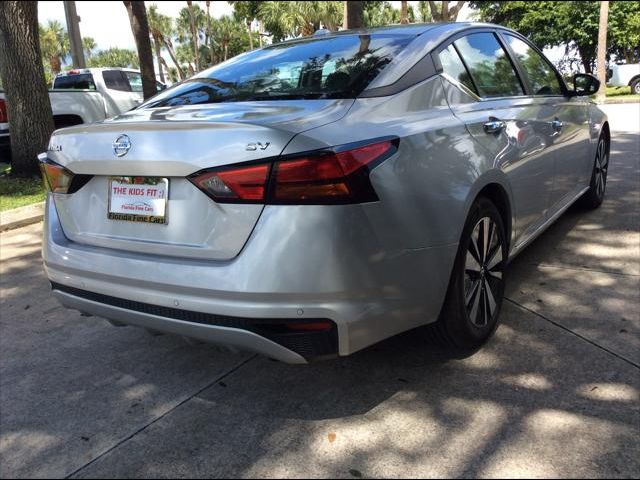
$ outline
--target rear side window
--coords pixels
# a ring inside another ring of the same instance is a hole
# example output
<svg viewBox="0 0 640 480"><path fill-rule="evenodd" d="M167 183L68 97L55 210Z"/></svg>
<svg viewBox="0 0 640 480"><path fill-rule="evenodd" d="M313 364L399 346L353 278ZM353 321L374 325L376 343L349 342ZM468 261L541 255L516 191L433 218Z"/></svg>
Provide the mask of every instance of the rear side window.
<svg viewBox="0 0 640 480"><path fill-rule="evenodd" d="M82 90L87 89L92 90L96 90L96 87L93 78L92 74L88 73L86 74L68 75L56 77L54 81L54 89L73 89Z"/></svg>
<svg viewBox="0 0 640 480"><path fill-rule="evenodd" d="M102 72L103 79L107 88L110 89L129 92L131 89L129 82L125 76L122 71L116 70L107 70Z"/></svg>
<svg viewBox="0 0 640 480"><path fill-rule="evenodd" d="M513 51L518 62L524 70L532 89L533 95L562 95L562 90L556 74L554 70L544 58L529 45L523 41L509 34L505 34L504 37Z"/></svg>
<svg viewBox="0 0 640 480"><path fill-rule="evenodd" d="M492 97L515 96L524 94L522 86L510 60L493 33L476 33L461 38L455 41L454 44L467 66L480 96L485 97Z"/></svg>
<svg viewBox="0 0 640 480"><path fill-rule="evenodd" d="M439 54L439 58L445 74L463 84L471 91L475 92L475 88L467 70L459 56L453 45L449 45L446 49L442 50Z"/></svg>

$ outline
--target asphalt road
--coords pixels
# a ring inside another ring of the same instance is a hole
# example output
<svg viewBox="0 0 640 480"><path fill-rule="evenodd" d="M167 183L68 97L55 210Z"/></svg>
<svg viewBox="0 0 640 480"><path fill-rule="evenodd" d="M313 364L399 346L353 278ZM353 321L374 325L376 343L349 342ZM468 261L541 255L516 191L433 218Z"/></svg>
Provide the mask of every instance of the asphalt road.
<svg viewBox="0 0 640 480"><path fill-rule="evenodd" d="M589 213L573 208L512 263L501 328L485 348L469 358L454 358L411 334L391 339L348 358L302 366L285 365L249 354L228 352L206 345L191 346L175 336L154 336L133 327L113 328L106 321L63 309L51 298L39 255L41 226L34 225L0 235L0 476L5 477L380 477L639 477L640 468L640 105L607 105L614 130L607 199L600 209Z"/></svg>

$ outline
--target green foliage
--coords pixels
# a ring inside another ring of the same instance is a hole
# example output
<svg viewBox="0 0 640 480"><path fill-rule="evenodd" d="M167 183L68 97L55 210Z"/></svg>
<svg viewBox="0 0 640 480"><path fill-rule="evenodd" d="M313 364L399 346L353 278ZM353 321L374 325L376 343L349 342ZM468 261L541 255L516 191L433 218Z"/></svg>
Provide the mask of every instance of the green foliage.
<svg viewBox="0 0 640 480"><path fill-rule="evenodd" d="M400 24L400 9L394 8L390 1L369 1L365 3L364 12L364 25L367 27L375 27L387 25ZM410 3L407 9L407 16L410 23L415 23L416 21L427 22L431 20L429 15L425 16L428 11L428 2L421 2L418 8L418 14ZM424 11L419 8L426 8Z"/></svg>
<svg viewBox="0 0 640 480"><path fill-rule="evenodd" d="M259 6L258 19L262 21L265 28L272 36L275 43L290 37L305 36L311 35L322 26L330 30L336 30L343 24L344 4L340 1L301 1L297 2L279 1L265 1Z"/></svg>
<svg viewBox="0 0 640 480"><path fill-rule="evenodd" d="M569 56L571 48L575 48L580 56L585 71L592 72L596 61L600 1L473 1L471 7L478 8L480 20L500 24L512 28L527 36L541 48L563 45L567 46L567 62L572 60ZM640 29L640 3L631 1L611 1L610 6L608 37L608 52L635 62L639 61Z"/></svg>
<svg viewBox="0 0 640 480"><path fill-rule="evenodd" d="M86 63L89 68L110 67L132 68L137 69L139 68L139 59L136 51L127 49L113 47L106 50L100 51L90 57Z"/></svg>
<svg viewBox="0 0 640 480"><path fill-rule="evenodd" d="M60 22L56 21L48 21L46 26L39 25L39 38L42 58L47 84L51 84L54 76L61 71L63 63L70 53L70 46L68 34Z"/></svg>

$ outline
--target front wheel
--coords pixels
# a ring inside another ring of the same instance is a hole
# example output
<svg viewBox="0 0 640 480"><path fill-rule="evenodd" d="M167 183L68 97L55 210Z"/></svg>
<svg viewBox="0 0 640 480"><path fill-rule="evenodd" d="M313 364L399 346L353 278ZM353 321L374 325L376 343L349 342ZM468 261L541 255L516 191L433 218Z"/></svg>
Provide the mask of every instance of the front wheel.
<svg viewBox="0 0 640 480"><path fill-rule="evenodd" d="M497 327L499 314L503 300L505 283L504 270L508 253L505 228L499 211L491 201L481 197L474 204L465 224L443 309L437 322L430 326L434 337L447 346L463 350L472 350L478 348L490 338Z"/></svg>
<svg viewBox="0 0 640 480"><path fill-rule="evenodd" d="M602 134L599 139L596 151L590 184L588 189L580 200L580 204L584 207L590 209L596 209L602 204L605 194L609 162L609 150L607 142Z"/></svg>
<svg viewBox="0 0 640 480"><path fill-rule="evenodd" d="M640 94L640 78L636 78L638 79L633 80L630 85L632 94Z"/></svg>

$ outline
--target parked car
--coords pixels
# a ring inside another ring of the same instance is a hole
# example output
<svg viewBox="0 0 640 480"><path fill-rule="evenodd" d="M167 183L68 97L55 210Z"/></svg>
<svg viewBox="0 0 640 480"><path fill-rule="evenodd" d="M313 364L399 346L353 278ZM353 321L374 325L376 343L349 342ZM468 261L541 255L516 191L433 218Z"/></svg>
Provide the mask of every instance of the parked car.
<svg viewBox="0 0 640 480"><path fill-rule="evenodd" d="M56 129L82 124L94 123L112 117L136 107L142 103L143 99L141 74L138 70L119 68L92 68L88 69L75 69L60 73L53 79L53 89L48 91L53 114L54 125ZM9 157L10 140L3 92L0 97L0 120L4 110L4 127L0 124L0 155ZM157 88L159 92L166 88L165 84L157 81Z"/></svg>
<svg viewBox="0 0 640 480"><path fill-rule="evenodd" d="M612 64L607 72L607 83L612 86L619 87L630 86L633 94L640 94L640 63L633 64Z"/></svg>
<svg viewBox="0 0 640 480"><path fill-rule="evenodd" d="M135 108L142 103L143 99L141 73L137 70L122 68L91 68L87 69L76 69L62 72L55 77L53 83L53 89L50 94L51 101L54 108L54 118L58 115L72 115L76 112L68 113L68 109L63 109L61 105L56 109L55 98L61 95L61 90L67 91L82 91L83 96L96 94L88 93L95 90L102 100L102 107L101 116L94 114L83 116L79 111L76 119L77 123L89 123L111 117ZM157 91L163 90L166 86L157 80ZM71 107L74 102L70 102L66 106ZM83 97L76 97L78 103ZM69 122L60 126L70 126Z"/></svg>
<svg viewBox="0 0 640 480"><path fill-rule="evenodd" d="M8 161L9 157L10 139L8 119L7 110L4 91L0 89L0 162L4 161Z"/></svg>
<svg viewBox="0 0 640 480"><path fill-rule="evenodd" d="M578 73L569 89L551 63L526 38L509 29L487 24L452 23L386 27L334 33L293 40L252 51L209 69L161 93L131 111L101 123L56 131L40 161L49 188L42 258L55 295L64 306L110 319L115 325L128 324L248 349L290 363L353 353L393 335L420 327L452 348L466 350L479 348L495 332L504 298L506 265L577 200L594 209L604 200L611 135L607 118L588 97L599 88L595 77Z"/></svg>

